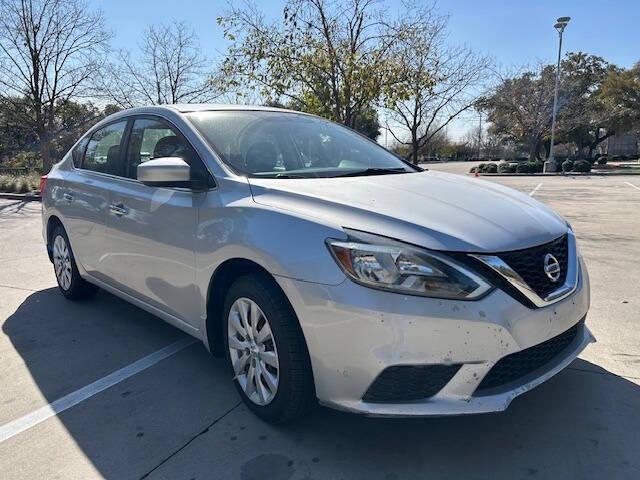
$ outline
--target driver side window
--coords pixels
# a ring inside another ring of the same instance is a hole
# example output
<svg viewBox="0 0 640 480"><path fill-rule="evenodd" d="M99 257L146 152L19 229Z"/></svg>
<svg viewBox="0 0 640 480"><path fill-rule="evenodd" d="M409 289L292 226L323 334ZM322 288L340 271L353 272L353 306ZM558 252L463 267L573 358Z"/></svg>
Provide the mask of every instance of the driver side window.
<svg viewBox="0 0 640 480"><path fill-rule="evenodd" d="M193 169L202 170L204 166L193 149L168 123L158 119L139 118L135 120L132 127L127 154L127 177L137 180L137 169L138 165L152 159L167 157L180 157Z"/></svg>

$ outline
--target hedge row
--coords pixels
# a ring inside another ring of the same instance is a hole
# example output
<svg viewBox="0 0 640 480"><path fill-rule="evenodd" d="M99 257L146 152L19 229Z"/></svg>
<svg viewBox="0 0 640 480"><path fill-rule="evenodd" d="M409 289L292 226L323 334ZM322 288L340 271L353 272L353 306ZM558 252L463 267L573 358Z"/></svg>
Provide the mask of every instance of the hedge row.
<svg viewBox="0 0 640 480"><path fill-rule="evenodd" d="M33 191L38 190L39 186L39 176L36 174L32 174L28 175L16 176L4 175L0 175L0 192L13 193L27 193Z"/></svg>
<svg viewBox="0 0 640 480"><path fill-rule="evenodd" d="M515 164L511 164L506 162L494 163L482 163L477 166L470 169L470 173L542 173L543 169L543 162L535 162L532 161L528 162L524 162Z"/></svg>
<svg viewBox="0 0 640 480"><path fill-rule="evenodd" d="M534 161L529 161L515 164L511 164L506 162L494 163L482 163L477 166L470 169L470 173L543 173L544 162ZM565 160L561 165L563 172L590 172L592 167L591 161L583 160ZM606 164L606 157L600 157L597 162L601 165Z"/></svg>
<svg viewBox="0 0 640 480"><path fill-rule="evenodd" d="M582 172L586 173L591 171L592 163L586 160L575 160L577 161L569 160L565 160L561 165L563 172ZM600 163L600 160L598 160L599 165L604 163ZM606 156L605 158L605 164L606 162Z"/></svg>

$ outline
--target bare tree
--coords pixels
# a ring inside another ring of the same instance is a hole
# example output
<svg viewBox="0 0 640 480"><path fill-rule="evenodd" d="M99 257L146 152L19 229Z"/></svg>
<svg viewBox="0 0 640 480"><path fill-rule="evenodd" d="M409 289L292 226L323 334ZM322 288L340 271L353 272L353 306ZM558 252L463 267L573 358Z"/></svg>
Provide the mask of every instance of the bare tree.
<svg viewBox="0 0 640 480"><path fill-rule="evenodd" d="M104 97L122 107L126 108L148 104L167 104L205 102L214 100L218 95L213 86L208 70L209 62L201 52L195 32L185 22L175 22L168 25L151 26L146 29L140 47L139 55L133 57L129 51L120 50L118 63L111 66L110 71L99 83L98 89Z"/></svg>
<svg viewBox="0 0 640 480"><path fill-rule="evenodd" d="M101 67L109 38L109 33L105 30L103 17L100 12L91 11L82 0L0 0L0 94L3 99L10 102L25 98L30 107L22 119L37 137L45 171L49 170L52 164L50 149L55 120L56 108L60 105L84 95L90 79L98 73Z"/></svg>
<svg viewBox="0 0 640 480"><path fill-rule="evenodd" d="M452 47L447 45L447 18L437 15L432 7L422 8L413 7L412 14L422 27L413 30L394 48L394 57L401 67L403 81L395 85L401 94L390 88L391 94L384 99L392 125L386 125L397 142L410 147L408 159L417 164L418 153L455 118L475 105L490 65L489 59L477 54L465 47Z"/></svg>

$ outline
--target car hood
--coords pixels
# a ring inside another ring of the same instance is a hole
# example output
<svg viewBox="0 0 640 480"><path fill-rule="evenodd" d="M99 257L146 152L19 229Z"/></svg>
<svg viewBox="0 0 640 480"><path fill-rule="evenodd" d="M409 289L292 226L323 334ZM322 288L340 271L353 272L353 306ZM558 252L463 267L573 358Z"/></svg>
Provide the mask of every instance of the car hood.
<svg viewBox="0 0 640 480"><path fill-rule="evenodd" d="M255 202L319 220L336 227L344 227L378 234L435 250L489 253L520 249L548 242L567 232L567 226L564 220L548 208L529 196L495 183L464 176L430 171L418 173L336 178L300 179L270 179L250 178L249 182Z"/></svg>

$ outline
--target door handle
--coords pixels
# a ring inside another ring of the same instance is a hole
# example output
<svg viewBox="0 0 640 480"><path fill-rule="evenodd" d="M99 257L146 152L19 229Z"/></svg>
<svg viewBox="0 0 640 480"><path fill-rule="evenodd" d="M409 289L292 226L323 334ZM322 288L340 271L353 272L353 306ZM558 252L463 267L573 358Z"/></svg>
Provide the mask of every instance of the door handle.
<svg viewBox="0 0 640 480"><path fill-rule="evenodd" d="M72 195L68 193L64 193L63 196L64 200L66 200L68 202L72 202L74 197Z"/></svg>
<svg viewBox="0 0 640 480"><path fill-rule="evenodd" d="M110 205L110 212L115 215L118 216L122 216L127 214L128 213L128 209L121 203L115 203Z"/></svg>

